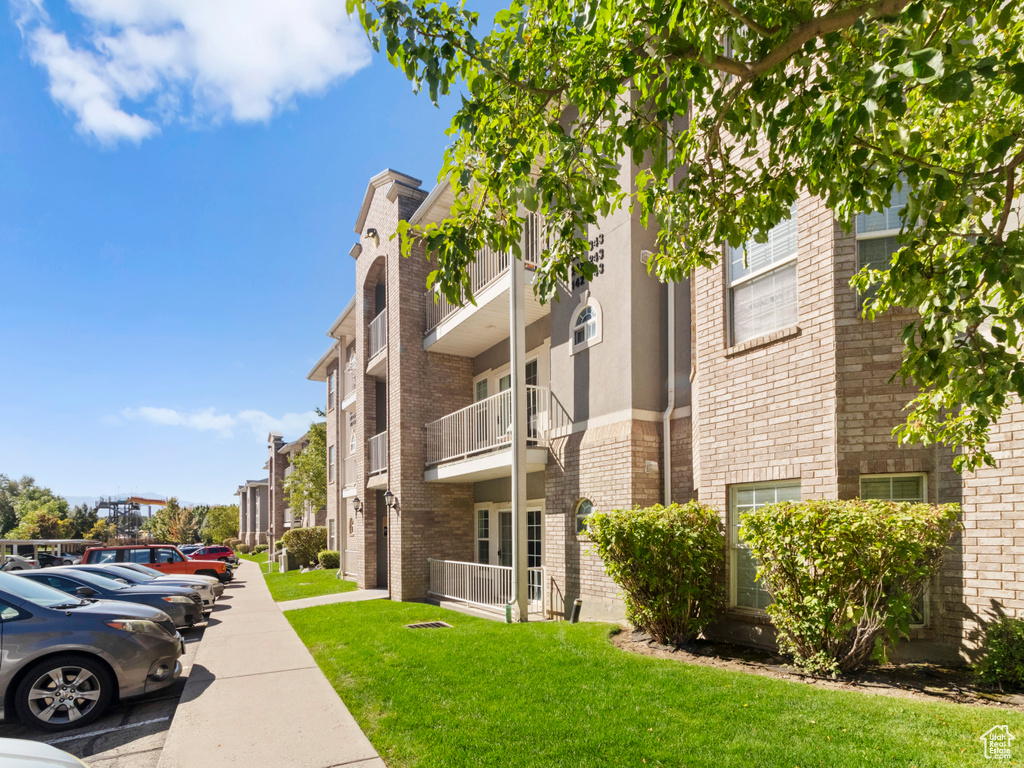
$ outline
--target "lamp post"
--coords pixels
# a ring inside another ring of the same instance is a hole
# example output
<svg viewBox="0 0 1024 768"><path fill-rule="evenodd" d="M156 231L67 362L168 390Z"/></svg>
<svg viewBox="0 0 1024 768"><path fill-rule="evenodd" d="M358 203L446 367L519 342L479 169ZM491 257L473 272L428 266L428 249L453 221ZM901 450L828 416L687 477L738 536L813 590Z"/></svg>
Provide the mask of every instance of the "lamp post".
<svg viewBox="0 0 1024 768"><path fill-rule="evenodd" d="M363 511L363 504L359 497L355 496L352 500L353 509L357 515L361 515Z"/></svg>

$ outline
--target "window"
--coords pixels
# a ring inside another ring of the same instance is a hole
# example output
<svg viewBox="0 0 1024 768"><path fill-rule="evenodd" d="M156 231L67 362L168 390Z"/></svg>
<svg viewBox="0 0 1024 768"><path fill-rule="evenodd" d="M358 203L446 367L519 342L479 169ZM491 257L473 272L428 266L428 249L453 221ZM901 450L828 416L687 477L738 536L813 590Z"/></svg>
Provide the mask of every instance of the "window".
<svg viewBox="0 0 1024 768"><path fill-rule="evenodd" d="M176 550L171 548L161 548L153 550L153 562L158 563L170 563L179 562L183 560Z"/></svg>
<svg viewBox="0 0 1024 768"><path fill-rule="evenodd" d="M735 345L794 324L798 318L797 283L797 250L798 242L797 209L795 203L789 217L770 230L766 243L750 241L740 248L728 248L728 279L731 320L731 344Z"/></svg>
<svg viewBox="0 0 1024 768"><path fill-rule="evenodd" d="M116 562L118 550L103 550L105 551L96 552L91 555L89 561L91 563L97 563L99 564Z"/></svg>
<svg viewBox="0 0 1024 768"><path fill-rule="evenodd" d="M921 473L916 474L866 475L860 477L860 498L865 499L884 500L898 502L925 502L927 498L926 474ZM930 585L926 584L914 605L911 626L924 626L928 624L930 604Z"/></svg>
<svg viewBox="0 0 1024 768"><path fill-rule="evenodd" d="M151 550L148 548L137 548L126 551L125 554L125 561L128 562L142 564L149 564L152 562L151 557Z"/></svg>
<svg viewBox="0 0 1024 768"><path fill-rule="evenodd" d="M329 482L335 482L335 446L332 445L328 447L328 478Z"/></svg>
<svg viewBox="0 0 1024 768"><path fill-rule="evenodd" d="M335 541L336 533L336 522L334 518L330 518L328 521L328 550L337 550L338 548Z"/></svg>
<svg viewBox="0 0 1024 768"><path fill-rule="evenodd" d="M577 504L575 510L575 528L577 535L583 535L587 533L587 519L594 510L592 502L588 499L583 498Z"/></svg>
<svg viewBox="0 0 1024 768"><path fill-rule="evenodd" d="M572 354L600 343L602 339L602 311L599 302L585 294L582 303L576 307L571 317L570 336L572 340Z"/></svg>
<svg viewBox="0 0 1024 768"><path fill-rule="evenodd" d="M489 510L485 509L477 510L477 563L486 564L489 562Z"/></svg>
<svg viewBox="0 0 1024 768"><path fill-rule="evenodd" d="M772 601L770 595L756 580L757 563L738 533L742 515L772 503L800 500L800 484L797 480L789 482L734 486L730 489L729 509L730 548L732 556L730 560L730 575L731 605L738 608L761 611Z"/></svg>
<svg viewBox="0 0 1024 768"><path fill-rule="evenodd" d="M902 226L899 214L900 209L907 205L909 189L905 183L902 189L893 191L890 204L884 211L859 214L856 219L856 234L859 269L867 268L879 270L889 269L893 254L902 247L897 243L896 238Z"/></svg>
<svg viewBox="0 0 1024 768"><path fill-rule="evenodd" d="M348 415L349 439L349 455L356 453L356 415L354 411L350 411Z"/></svg>
<svg viewBox="0 0 1024 768"><path fill-rule="evenodd" d="M328 390L327 395L327 406L329 410L335 407L336 385L336 372L332 371L328 376L327 387Z"/></svg>
<svg viewBox="0 0 1024 768"><path fill-rule="evenodd" d="M488 382L486 378L484 378L476 382L475 387L475 402L479 402L486 399L488 395Z"/></svg>

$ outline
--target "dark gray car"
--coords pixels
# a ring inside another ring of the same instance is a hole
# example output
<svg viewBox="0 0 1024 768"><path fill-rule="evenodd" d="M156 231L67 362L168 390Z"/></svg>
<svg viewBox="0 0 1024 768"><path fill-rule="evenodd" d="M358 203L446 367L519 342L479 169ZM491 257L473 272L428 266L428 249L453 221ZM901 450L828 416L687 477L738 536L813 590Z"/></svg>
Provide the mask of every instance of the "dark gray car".
<svg viewBox="0 0 1024 768"><path fill-rule="evenodd" d="M112 701L155 691L173 683L181 674L180 658L185 645L165 612L136 604L102 600L89 602L14 574L0 574L0 717L8 717L15 712L26 725L51 732L85 725L99 717Z"/></svg>
<svg viewBox="0 0 1024 768"><path fill-rule="evenodd" d="M20 571L17 575L60 590L68 594L87 599L104 599L143 604L167 613L177 627L190 627L203 619L202 600L194 590L178 587L165 586L153 587L131 584L108 577L79 570L77 566L66 566L33 571Z"/></svg>
<svg viewBox="0 0 1024 768"><path fill-rule="evenodd" d="M157 571L142 566L143 573L124 568L122 564L112 564L108 563L95 565L77 565L71 567L76 571L99 574L111 578L125 581L130 584L158 587L174 587L195 590L200 597L203 604L204 614L208 614L214 606L215 598L209 582L199 580L207 577L177 577L173 574L164 575ZM195 578L194 582L189 580Z"/></svg>

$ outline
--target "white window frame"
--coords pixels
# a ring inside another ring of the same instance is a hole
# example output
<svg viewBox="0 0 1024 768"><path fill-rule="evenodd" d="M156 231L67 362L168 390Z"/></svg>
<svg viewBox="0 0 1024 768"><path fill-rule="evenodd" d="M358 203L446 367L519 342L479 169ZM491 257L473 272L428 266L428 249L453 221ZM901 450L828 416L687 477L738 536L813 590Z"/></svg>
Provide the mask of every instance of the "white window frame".
<svg viewBox="0 0 1024 768"><path fill-rule="evenodd" d="M337 374L337 370L333 370L328 374L327 385L327 409L332 410L335 406L337 388L336 384Z"/></svg>
<svg viewBox="0 0 1024 768"><path fill-rule="evenodd" d="M328 519L328 550L337 550L338 548L336 542L336 519L332 517Z"/></svg>
<svg viewBox="0 0 1024 768"><path fill-rule="evenodd" d="M330 483L334 483L336 479L336 450L334 445L330 445L328 448L328 480Z"/></svg>
<svg viewBox="0 0 1024 768"><path fill-rule="evenodd" d="M738 537L738 523L736 507L736 493L743 490L763 488L779 488L784 487L801 489L801 480L792 478L782 480L730 485L728 489L728 500L726 522L728 528L729 554L729 608L733 611L758 615L766 615L765 610L738 605L738 558L737 553L739 549L749 549Z"/></svg>
<svg viewBox="0 0 1024 768"><path fill-rule="evenodd" d="M922 497L918 500L894 500L896 501L918 501L922 503L928 503L928 474L923 472L910 472L908 473L897 473L863 474L859 476L858 495L861 495L864 480L890 479L917 477L921 478ZM925 628L931 625L930 608L930 600L931 582L929 581L922 592L922 601L921 610L922 622L909 624L911 628Z"/></svg>
<svg viewBox="0 0 1024 768"><path fill-rule="evenodd" d="M585 292L583 296L570 315L568 331L569 331L570 353L572 355L601 343L603 339L603 311L598 300ZM587 321L586 325L594 323L594 333L579 343L575 343L575 334L578 329L586 326L577 324L577 318L588 306L594 311L593 320Z"/></svg>
<svg viewBox="0 0 1024 768"><path fill-rule="evenodd" d="M726 246L724 262L727 303L727 334L730 347L767 335L792 325L792 323L776 327L763 329L755 335L743 340L737 340L735 330L736 326L735 313L735 289L748 283L753 282L768 275L793 267L797 301L795 323L799 322L799 289L797 265L800 251L799 242L799 205L794 203L788 218L776 225L773 230L791 220L796 228L796 237L797 247L791 255L733 280L731 272L733 252L740 251L747 252L749 241L738 248Z"/></svg>
<svg viewBox="0 0 1024 768"><path fill-rule="evenodd" d="M573 510L574 530L576 537L589 536L589 527L585 522L596 509L592 501L589 497L582 497L577 500ZM580 510L584 503L590 504L590 512L585 515L581 518L581 514ZM581 529L581 520L584 523Z"/></svg>
<svg viewBox="0 0 1024 768"><path fill-rule="evenodd" d="M490 505L477 505L475 512L475 540L476 544L475 559L477 563L490 564L493 554L491 548L491 524ZM487 527L487 536L483 538L480 534L481 515L486 515ZM480 544L486 542L488 555L486 560L480 561Z"/></svg>
<svg viewBox="0 0 1024 768"><path fill-rule="evenodd" d="M861 215L869 215L873 213L881 213L887 216L890 211L897 211L906 205L906 200L895 204L891 204L881 211L876 211L859 214L854 217L854 229L856 245L857 263L857 272L861 271L865 265L861 255L861 243L865 241L895 238L902 232L901 227L891 228L868 232L861 232L860 227ZM893 188L892 195L902 195L907 188L905 179L902 183L902 189L898 190ZM903 246L897 244L897 250Z"/></svg>
<svg viewBox="0 0 1024 768"><path fill-rule="evenodd" d="M354 455L357 451L356 424L356 415L354 411L350 411L348 419L349 439L349 456Z"/></svg>

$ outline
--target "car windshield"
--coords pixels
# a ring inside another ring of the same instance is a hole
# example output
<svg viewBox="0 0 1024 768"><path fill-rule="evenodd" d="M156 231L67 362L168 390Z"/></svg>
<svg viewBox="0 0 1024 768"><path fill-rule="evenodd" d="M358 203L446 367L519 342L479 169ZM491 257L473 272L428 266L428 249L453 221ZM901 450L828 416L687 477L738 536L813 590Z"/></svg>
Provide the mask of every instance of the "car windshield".
<svg viewBox="0 0 1024 768"><path fill-rule="evenodd" d="M139 577L145 580L153 580L160 576L151 569L151 568L133 563L118 563L115 567L119 570L128 570Z"/></svg>
<svg viewBox="0 0 1024 768"><path fill-rule="evenodd" d="M123 580L130 584L139 584L148 581L142 575L134 572L107 567L75 566L73 568L75 573L87 573L97 575L110 579Z"/></svg>
<svg viewBox="0 0 1024 768"><path fill-rule="evenodd" d="M116 591L129 588L131 585L118 581L112 576L105 576L72 568L66 569L47 569L47 573L52 573L74 578L84 583L99 589L111 591Z"/></svg>
<svg viewBox="0 0 1024 768"><path fill-rule="evenodd" d="M70 596L62 591L36 582L30 579L6 573L0 573L0 593L4 593L16 601L26 601L43 608L70 607L82 605L84 601Z"/></svg>

